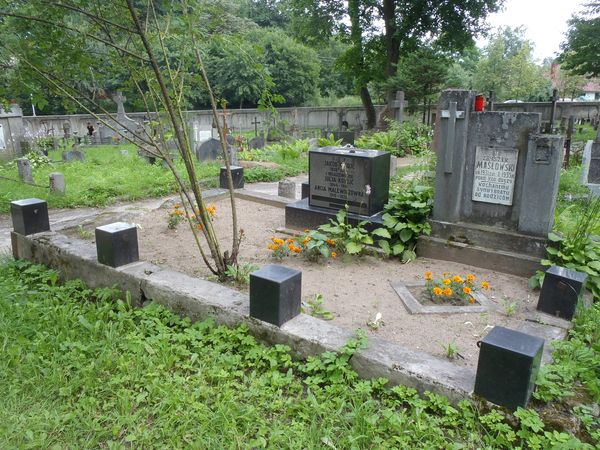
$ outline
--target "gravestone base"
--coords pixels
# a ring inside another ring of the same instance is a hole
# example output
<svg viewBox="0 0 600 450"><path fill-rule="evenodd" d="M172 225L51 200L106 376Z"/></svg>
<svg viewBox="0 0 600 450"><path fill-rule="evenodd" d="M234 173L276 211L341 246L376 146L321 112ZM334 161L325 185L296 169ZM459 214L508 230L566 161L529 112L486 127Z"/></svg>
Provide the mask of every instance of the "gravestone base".
<svg viewBox="0 0 600 450"><path fill-rule="evenodd" d="M529 277L542 268L539 260L545 257L545 251L546 239L522 234L489 226L463 223L453 223L431 220L432 231L431 236L420 236L417 247L418 256L467 264L525 277Z"/></svg>
<svg viewBox="0 0 600 450"><path fill-rule="evenodd" d="M315 206L309 206L307 197L297 202L286 205L285 210L285 224L286 228L301 230L308 229L314 229L321 225L329 223L329 220L336 218L337 210L324 208ZM372 216L368 216L351 213L347 214L348 222L352 225L356 225L362 221L367 221L365 227L368 231L372 231L383 226L383 211Z"/></svg>

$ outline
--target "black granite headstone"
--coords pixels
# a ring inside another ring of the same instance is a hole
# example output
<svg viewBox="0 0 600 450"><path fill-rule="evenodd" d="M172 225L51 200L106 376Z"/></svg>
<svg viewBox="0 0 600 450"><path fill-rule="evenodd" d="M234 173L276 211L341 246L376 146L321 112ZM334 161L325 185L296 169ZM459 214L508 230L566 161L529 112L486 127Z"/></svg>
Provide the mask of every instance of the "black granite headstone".
<svg viewBox="0 0 600 450"><path fill-rule="evenodd" d="M49 219L47 202L43 200L35 198L30 198L11 202L11 214L14 232L23 235L28 235L40 232L50 231Z"/></svg>
<svg viewBox="0 0 600 450"><path fill-rule="evenodd" d="M233 184L233 189L240 189L244 188L244 171L243 167L235 166L230 166ZM219 187L223 189L228 189L227 176L227 171L226 167L221 167L220 172L219 183Z"/></svg>
<svg viewBox="0 0 600 450"><path fill-rule="evenodd" d="M474 392L491 402L515 410L518 406L525 407L529 401L535 386L535 382L541 361L544 342L541 338L505 328L497 325L480 342L480 348Z"/></svg>
<svg viewBox="0 0 600 450"><path fill-rule="evenodd" d="M117 267L131 263L139 260L137 233L136 226L122 222L118 222L95 228L95 234L98 262L113 267Z"/></svg>
<svg viewBox="0 0 600 450"><path fill-rule="evenodd" d="M268 265L250 274L250 316L275 325L280 326L299 314L301 310L301 271L277 265Z"/></svg>
<svg viewBox="0 0 600 450"><path fill-rule="evenodd" d="M546 271L537 306L537 310L544 312L548 314L569 320L574 316L582 289L585 285L588 276L584 273L558 266L552 266Z"/></svg>
<svg viewBox="0 0 600 450"><path fill-rule="evenodd" d="M310 194L310 186L308 182L303 182L301 185L301 199L308 198Z"/></svg>
<svg viewBox="0 0 600 450"><path fill-rule="evenodd" d="M353 131L334 131L333 134L334 140L338 141L339 140L341 139L343 145L350 144L350 145L354 145L355 139L355 132Z"/></svg>
<svg viewBox="0 0 600 450"><path fill-rule="evenodd" d="M390 153L372 150L327 147L309 151L309 182L310 186L309 205L339 210L347 204L350 212L367 216L371 216L382 210L384 205L388 202L389 189Z"/></svg>

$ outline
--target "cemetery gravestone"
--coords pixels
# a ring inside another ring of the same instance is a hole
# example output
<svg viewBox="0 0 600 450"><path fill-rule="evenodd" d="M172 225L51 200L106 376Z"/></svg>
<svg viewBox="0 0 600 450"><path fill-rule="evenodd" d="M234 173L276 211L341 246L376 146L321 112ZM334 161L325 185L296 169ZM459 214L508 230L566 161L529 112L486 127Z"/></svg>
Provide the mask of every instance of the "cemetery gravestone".
<svg viewBox="0 0 600 450"><path fill-rule="evenodd" d="M333 134L334 140L338 141L339 140L341 139L343 145L349 144L350 145L354 145L355 137L355 132L353 131L334 131Z"/></svg>
<svg viewBox="0 0 600 450"><path fill-rule="evenodd" d="M65 179L63 173L53 172L55 173L50 173L49 178L49 183L50 191L54 193L63 194L65 193Z"/></svg>
<svg viewBox="0 0 600 450"><path fill-rule="evenodd" d="M252 138L249 140L248 147L250 150L253 149L261 149L265 147L265 142L264 137L260 136L259 136Z"/></svg>
<svg viewBox="0 0 600 450"><path fill-rule="evenodd" d="M19 177L24 183L32 184L33 182L32 173L32 169L31 164L29 160L25 158L18 158L17 161L17 165Z"/></svg>
<svg viewBox="0 0 600 450"><path fill-rule="evenodd" d="M62 160L66 162L75 161L79 161L83 162L85 159L85 154L78 150L72 150L70 151L62 152Z"/></svg>
<svg viewBox="0 0 600 450"><path fill-rule="evenodd" d="M221 142L217 139L212 138L207 140L198 146L196 153L197 159L200 161L209 161L216 160L221 153Z"/></svg>
<svg viewBox="0 0 600 450"><path fill-rule="evenodd" d="M368 230L381 225L381 213L384 205L388 200L389 190L390 154L386 152L349 148L326 147L309 152L309 194L307 198L286 206L286 227L302 229L315 227L326 222L341 209L347 206L349 214L348 219L352 224L366 219Z"/></svg>
<svg viewBox="0 0 600 450"><path fill-rule="evenodd" d="M439 105L434 144L438 158L436 173L436 184L431 236L419 238L418 253L423 256L472 264L529 277L539 267L539 260L544 257L546 237L552 226L562 158L562 136L540 134L540 114L490 111L473 112L475 93L464 90L449 90L443 92Z"/></svg>
<svg viewBox="0 0 600 450"><path fill-rule="evenodd" d="M586 185L591 191L593 196L600 197L600 143L589 140L586 144L584 149L582 161L582 171L581 184Z"/></svg>

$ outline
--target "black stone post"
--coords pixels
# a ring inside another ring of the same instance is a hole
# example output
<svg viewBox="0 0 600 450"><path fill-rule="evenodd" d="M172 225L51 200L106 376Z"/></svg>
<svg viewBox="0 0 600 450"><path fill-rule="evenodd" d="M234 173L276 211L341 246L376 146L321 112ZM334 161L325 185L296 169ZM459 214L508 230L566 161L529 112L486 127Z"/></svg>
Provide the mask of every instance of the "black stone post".
<svg viewBox="0 0 600 450"><path fill-rule="evenodd" d="M310 187L309 182L303 182L301 185L301 199L308 198L310 194Z"/></svg>
<svg viewBox="0 0 600 450"><path fill-rule="evenodd" d="M548 133L552 134L554 129L554 125L556 112L556 106L558 98L558 90L554 88L552 96L552 103L550 121L548 129Z"/></svg>
<svg viewBox="0 0 600 450"><path fill-rule="evenodd" d="M139 260L137 233L136 226L122 222L118 222L95 228L95 234L98 262L112 267L117 267L131 263Z"/></svg>
<svg viewBox="0 0 600 450"><path fill-rule="evenodd" d="M537 306L537 310L565 319L571 320L575 313L581 292L588 278L587 274L573 270L558 266L552 266L546 271Z"/></svg>
<svg viewBox="0 0 600 450"><path fill-rule="evenodd" d="M544 343L543 339L496 325L480 343L480 351L475 384L474 393L483 397L489 401L513 410L520 406L525 408L535 387L535 382L540 365Z"/></svg>
<svg viewBox="0 0 600 450"><path fill-rule="evenodd" d="M268 265L250 274L250 316L275 325L280 326L301 313L301 272L297 270L278 265Z"/></svg>
<svg viewBox="0 0 600 450"><path fill-rule="evenodd" d="M244 171L243 167L235 166L230 166L231 173L233 184L233 189L239 189L244 188ZM219 183L219 187L223 189L228 189L227 175L227 171L226 167L221 167L220 172Z"/></svg>
<svg viewBox="0 0 600 450"><path fill-rule="evenodd" d="M14 232L23 235L28 235L46 231L50 231L49 219L47 202L43 200L35 198L30 198L11 202L11 214Z"/></svg>

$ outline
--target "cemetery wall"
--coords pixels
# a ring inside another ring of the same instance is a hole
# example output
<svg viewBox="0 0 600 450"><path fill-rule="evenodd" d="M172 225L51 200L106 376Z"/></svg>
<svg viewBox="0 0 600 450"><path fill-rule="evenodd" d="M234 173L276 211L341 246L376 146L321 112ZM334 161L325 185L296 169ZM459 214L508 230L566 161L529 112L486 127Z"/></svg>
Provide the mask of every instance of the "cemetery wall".
<svg viewBox="0 0 600 450"><path fill-rule="evenodd" d="M600 115L600 102L562 102L558 101L556 107L556 120L560 121L561 117L567 119L572 115L577 119L590 120ZM550 120L552 106L551 102L525 102L521 103L494 103L494 111L541 113L541 120L545 122Z"/></svg>
<svg viewBox="0 0 600 450"><path fill-rule="evenodd" d="M286 130L295 125L300 129L315 128L328 128L337 129L341 127L343 121L347 121L351 129L361 130L366 122L366 115L363 107L299 107L295 108L277 108L281 120L287 123ZM44 132L51 135L54 128L54 135L58 137L63 135L63 124L68 121L72 131L77 131L79 136L85 135L87 131L86 126L89 121L96 125L96 119L88 114L68 115L28 116L23 118L25 127L32 133ZM230 109L227 114L229 127L236 131L245 131L254 130L254 123L255 118L260 122L259 129L263 128L268 121L267 112L256 109ZM195 111L186 111L187 123L194 124L201 129L211 129L213 122L212 112L208 110L199 110ZM127 117L141 123L146 117L146 113L127 113ZM384 106L375 106L377 113L383 112Z"/></svg>

